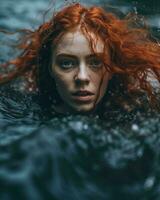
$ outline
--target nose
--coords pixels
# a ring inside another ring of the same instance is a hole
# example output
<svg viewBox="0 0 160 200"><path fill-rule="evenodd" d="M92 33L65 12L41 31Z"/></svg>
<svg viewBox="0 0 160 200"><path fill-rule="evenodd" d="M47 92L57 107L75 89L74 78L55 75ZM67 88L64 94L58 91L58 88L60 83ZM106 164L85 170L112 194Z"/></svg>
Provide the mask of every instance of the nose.
<svg viewBox="0 0 160 200"><path fill-rule="evenodd" d="M89 83L89 79L90 81L89 77L89 73L87 67L87 65L86 64L82 62L83 63L80 63L78 70L75 76L75 79L76 83Z"/></svg>

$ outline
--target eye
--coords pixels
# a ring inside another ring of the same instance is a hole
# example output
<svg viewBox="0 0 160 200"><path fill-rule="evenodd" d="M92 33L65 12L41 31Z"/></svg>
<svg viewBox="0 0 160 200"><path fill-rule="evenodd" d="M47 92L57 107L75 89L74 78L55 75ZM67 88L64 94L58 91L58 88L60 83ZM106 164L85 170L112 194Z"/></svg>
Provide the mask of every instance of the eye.
<svg viewBox="0 0 160 200"><path fill-rule="evenodd" d="M73 59L67 58L62 58L58 60L58 64L61 68L65 69L69 69L73 68L77 66L77 61Z"/></svg>
<svg viewBox="0 0 160 200"><path fill-rule="evenodd" d="M93 68L98 69L102 67L103 65L102 59L101 61L99 58L95 57L92 58L89 58L88 63L89 66Z"/></svg>

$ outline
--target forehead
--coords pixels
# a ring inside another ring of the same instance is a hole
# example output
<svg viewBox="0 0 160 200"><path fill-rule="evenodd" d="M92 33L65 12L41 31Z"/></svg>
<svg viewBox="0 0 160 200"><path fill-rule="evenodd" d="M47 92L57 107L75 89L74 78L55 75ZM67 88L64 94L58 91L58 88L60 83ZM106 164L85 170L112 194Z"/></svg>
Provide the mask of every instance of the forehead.
<svg viewBox="0 0 160 200"><path fill-rule="evenodd" d="M77 30L78 31L74 31L66 33L63 36L55 49L55 53L58 54L69 54L81 56L82 55L87 55L92 53L89 42L87 38L82 32ZM102 53L103 51L104 46L103 42L92 33L90 33L90 36L94 41L96 45L95 45L94 49L96 52L97 53Z"/></svg>

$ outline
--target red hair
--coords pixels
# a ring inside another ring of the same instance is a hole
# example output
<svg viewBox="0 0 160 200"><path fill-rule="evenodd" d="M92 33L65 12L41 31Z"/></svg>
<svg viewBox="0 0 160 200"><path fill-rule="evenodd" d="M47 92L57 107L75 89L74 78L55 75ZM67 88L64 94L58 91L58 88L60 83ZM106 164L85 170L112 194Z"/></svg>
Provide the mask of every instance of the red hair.
<svg viewBox="0 0 160 200"><path fill-rule="evenodd" d="M96 6L88 8L78 3L65 7L57 13L54 13L52 19L40 26L37 30L33 31L28 30L19 47L23 52L19 57L6 63L7 66L11 64L15 66L14 71L0 77L0 84L6 83L19 76L26 76L29 85L37 88L46 95L53 93L54 81L49 74L48 66L50 65L52 48L54 47L65 33L77 27L79 27L89 40L91 47L94 51L95 40L94 42L88 33L92 32L95 36L100 37L104 44L104 52L103 59L108 70L114 75L121 77L120 79L123 80L122 86L116 86L124 90L131 91L134 87L134 89L146 91L149 97L154 97L153 90L148 79L148 73L153 72L155 78L159 81L160 79L159 75L160 63L159 52L160 54L160 46L151 37L148 30L145 27L139 28L138 17L135 21L135 16L129 15L123 19L120 19L112 13L106 11L101 8ZM105 48L109 48L111 55L111 64L108 64L105 58ZM116 84L120 84L117 81Z"/></svg>

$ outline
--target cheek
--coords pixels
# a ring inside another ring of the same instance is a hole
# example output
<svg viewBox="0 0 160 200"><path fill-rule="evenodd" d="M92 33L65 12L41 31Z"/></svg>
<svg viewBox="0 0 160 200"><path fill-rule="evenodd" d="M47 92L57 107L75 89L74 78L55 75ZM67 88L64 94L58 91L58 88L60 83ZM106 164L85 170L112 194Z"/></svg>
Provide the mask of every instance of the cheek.
<svg viewBox="0 0 160 200"><path fill-rule="evenodd" d="M107 88L108 82L110 79L110 74L107 72L103 72L95 74L92 76L92 82L94 83L97 88L103 89Z"/></svg>
<svg viewBox="0 0 160 200"><path fill-rule="evenodd" d="M65 90L67 86L66 81L63 77L59 76L57 77L55 77L56 86L59 92L60 91Z"/></svg>
<svg viewBox="0 0 160 200"><path fill-rule="evenodd" d="M100 97L101 99L104 95L107 89L108 83L111 77L112 76L108 73L105 73L107 74L103 77L102 77L101 81L102 80L100 87Z"/></svg>
<svg viewBox="0 0 160 200"><path fill-rule="evenodd" d="M65 94L69 89L71 82L70 78L65 74L61 73L58 73L54 72L54 76L53 77L55 81L58 92L62 94Z"/></svg>

